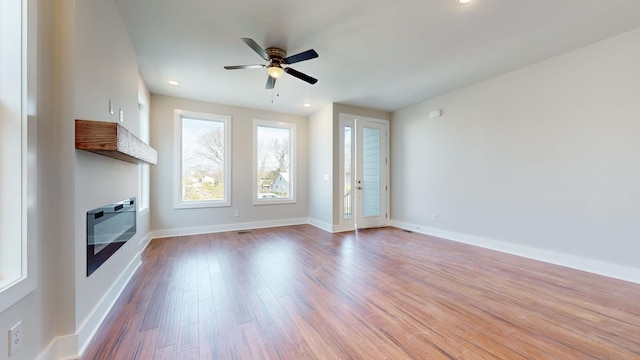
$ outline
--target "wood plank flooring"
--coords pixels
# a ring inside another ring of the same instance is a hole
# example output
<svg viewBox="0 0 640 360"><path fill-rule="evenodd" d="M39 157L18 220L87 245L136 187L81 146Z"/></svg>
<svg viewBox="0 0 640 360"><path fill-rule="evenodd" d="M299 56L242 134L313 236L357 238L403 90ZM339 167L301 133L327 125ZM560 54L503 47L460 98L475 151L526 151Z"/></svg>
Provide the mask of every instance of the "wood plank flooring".
<svg viewBox="0 0 640 360"><path fill-rule="evenodd" d="M481 359L640 359L640 285L634 284L391 228L374 229L333 235L307 225L297 226L256 230L242 234L232 232L152 240L143 255L143 263L108 316L82 359Z"/></svg>

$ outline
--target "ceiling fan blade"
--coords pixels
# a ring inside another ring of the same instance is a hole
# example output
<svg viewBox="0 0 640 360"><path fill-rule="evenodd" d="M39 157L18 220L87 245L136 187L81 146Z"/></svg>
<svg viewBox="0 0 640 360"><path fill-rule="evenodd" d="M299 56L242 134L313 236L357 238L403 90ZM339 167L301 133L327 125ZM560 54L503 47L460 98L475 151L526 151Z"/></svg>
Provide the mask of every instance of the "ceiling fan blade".
<svg viewBox="0 0 640 360"><path fill-rule="evenodd" d="M254 64L250 65L244 65L228 66L224 66L224 68L228 70L243 69L255 69L262 68L266 67L266 65L260 64Z"/></svg>
<svg viewBox="0 0 640 360"><path fill-rule="evenodd" d="M307 82L311 84L315 84L318 80L312 77L289 67L284 69L287 73L297 78Z"/></svg>
<svg viewBox="0 0 640 360"><path fill-rule="evenodd" d="M265 89L273 89L275 86L276 80L277 79L270 76L268 76L268 79L266 84Z"/></svg>
<svg viewBox="0 0 640 360"><path fill-rule="evenodd" d="M269 57L265 50L254 41L253 39L249 38L242 38L242 40L265 60L269 61Z"/></svg>
<svg viewBox="0 0 640 360"><path fill-rule="evenodd" d="M287 64L291 64L311 59L316 58L319 56L317 52L315 50L311 49L304 52L290 56L285 58L284 61Z"/></svg>

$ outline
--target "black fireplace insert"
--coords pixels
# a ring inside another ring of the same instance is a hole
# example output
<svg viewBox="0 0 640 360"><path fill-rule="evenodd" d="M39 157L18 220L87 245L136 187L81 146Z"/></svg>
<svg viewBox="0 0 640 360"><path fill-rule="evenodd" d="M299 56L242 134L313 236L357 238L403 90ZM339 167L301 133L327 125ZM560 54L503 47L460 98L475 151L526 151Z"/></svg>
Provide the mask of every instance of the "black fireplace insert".
<svg viewBox="0 0 640 360"><path fill-rule="evenodd" d="M87 277L97 269L136 233L136 198L132 197L115 203L109 204L87 212Z"/></svg>

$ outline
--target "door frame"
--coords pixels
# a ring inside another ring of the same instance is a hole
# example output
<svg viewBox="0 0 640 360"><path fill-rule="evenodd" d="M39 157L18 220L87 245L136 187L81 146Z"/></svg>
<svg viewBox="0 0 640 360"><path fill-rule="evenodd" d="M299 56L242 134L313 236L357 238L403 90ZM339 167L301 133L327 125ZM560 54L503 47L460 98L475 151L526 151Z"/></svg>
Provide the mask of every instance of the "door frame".
<svg viewBox="0 0 640 360"><path fill-rule="evenodd" d="M389 120L380 119L344 113L339 113L339 126L338 135L339 141L338 162L339 182L337 199L339 204L338 209L339 219L337 231L347 231L356 230L356 216L355 212L357 207L356 198L352 190L351 199L352 215L350 219L345 219L345 208L344 204L345 184L344 178L345 170L345 153L344 148L345 144L344 133L345 126L351 126L352 130L352 175L350 181L351 190L355 188L355 170L356 166L355 162L356 158L356 131L357 120L361 120L377 123L383 125L385 129L384 138L384 143L386 150L384 167L385 171L384 177L381 181L381 187L385 188L384 194L385 200L385 204L384 209L380 209L386 214L386 221L382 226L388 225L390 221L390 149Z"/></svg>

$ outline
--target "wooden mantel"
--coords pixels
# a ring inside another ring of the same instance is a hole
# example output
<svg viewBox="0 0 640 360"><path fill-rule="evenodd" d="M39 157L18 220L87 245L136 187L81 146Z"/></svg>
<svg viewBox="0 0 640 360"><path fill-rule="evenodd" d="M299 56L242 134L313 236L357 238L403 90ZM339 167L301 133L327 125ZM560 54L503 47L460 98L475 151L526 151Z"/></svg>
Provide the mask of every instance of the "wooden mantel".
<svg viewBox="0 0 640 360"><path fill-rule="evenodd" d="M75 148L120 160L132 163L146 162L155 165L157 162L157 151L145 143L127 130L120 124L113 122L96 121L86 120L75 120Z"/></svg>

